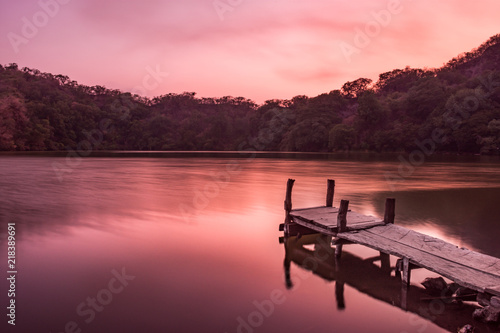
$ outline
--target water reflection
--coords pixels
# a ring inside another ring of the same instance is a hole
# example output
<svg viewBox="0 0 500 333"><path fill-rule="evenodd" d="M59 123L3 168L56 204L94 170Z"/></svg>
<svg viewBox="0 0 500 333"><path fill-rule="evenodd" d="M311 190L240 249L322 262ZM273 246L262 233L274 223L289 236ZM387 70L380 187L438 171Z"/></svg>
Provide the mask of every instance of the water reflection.
<svg viewBox="0 0 500 333"><path fill-rule="evenodd" d="M348 305L350 299L345 299L344 292L346 284L362 293L383 302L415 314L449 331L456 331L456 329L472 322L472 312L479 307L471 303L454 302L450 299L435 297L423 288L412 284L408 289L404 288L400 277L391 273L395 268L389 266L381 257L377 256L364 259L354 254L344 250L340 260L335 259L335 249L329 246L329 241L328 237L318 234L302 236L299 240L296 236L287 238L284 242L285 252L284 266L285 272L285 285L292 290L294 284L291 276L292 262L300 269L310 271L325 280L335 282L335 297L338 311L343 311ZM476 330L482 332L497 332L499 328L477 322L473 322ZM369 311L378 311L373 308ZM382 263L376 264L382 259Z"/></svg>
<svg viewBox="0 0 500 333"><path fill-rule="evenodd" d="M283 285L283 272L277 263L283 260L281 245L276 244L277 225L283 221L284 187L288 178L297 178L293 199L294 208L324 205L327 178L336 179L335 205L341 199L351 200L351 208L362 213L382 216L385 197L396 197L396 223L416 229L423 227L459 245L479 249L489 254L500 256L500 249L491 238L500 230L495 217L500 216L497 202L500 186L499 165L492 162L477 160L429 161L401 183L396 192L390 192L384 174L398 169L397 158L298 155L279 155L253 159L237 158L238 154L189 156L178 153L169 158L160 158L158 153L141 159L125 153L121 158L98 157L86 158L60 182L52 168L52 162L64 162L64 156L0 156L0 226L13 221L18 226L20 268L18 299L21 331L62 331L67 320L80 319L74 308L89 296L94 296L109 281L111 270L124 268L138 278L88 327L86 331L159 332L236 332L237 318L252 313L254 300L263 300L277 287L288 293L288 300L255 332L300 331L327 331L334 327L343 332L388 332L415 331L406 313L376 300L353 289L349 275L334 288L325 287L324 279L310 279L299 289L294 260L290 260L289 291ZM319 264L322 276L337 281L340 277L331 266ZM213 176L227 170L228 166L237 166L227 181L214 183ZM219 187L203 198L198 194L214 184ZM353 248L352 256L364 257L363 249ZM425 332L443 332L435 325ZM3 240L0 244L0 254L7 250ZM344 310L331 316L337 305ZM4 240L6 229L1 227L0 236ZM0 290L5 290L5 280L0 285ZM332 297L323 297L326 289ZM359 311L366 315L359 321ZM400 301L395 293L394 302Z"/></svg>

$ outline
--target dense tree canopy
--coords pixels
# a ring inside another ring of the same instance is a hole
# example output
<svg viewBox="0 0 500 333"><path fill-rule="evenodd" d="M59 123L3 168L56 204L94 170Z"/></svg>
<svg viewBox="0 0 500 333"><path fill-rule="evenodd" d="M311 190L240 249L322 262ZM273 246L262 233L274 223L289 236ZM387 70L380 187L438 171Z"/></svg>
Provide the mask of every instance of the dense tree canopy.
<svg viewBox="0 0 500 333"><path fill-rule="evenodd" d="M270 151L336 151L361 150L384 151L411 151L423 140L432 138L437 129L444 136L436 146L436 151L446 152L498 154L500 147L500 35L495 35L477 49L458 56L439 69L416 69L407 67L380 74L378 82L363 78L345 83L341 88L315 97L297 96L289 100L269 100L261 105L242 97L198 98L195 93L168 94L150 99L103 87L81 85L64 75L55 75L28 68L19 69L17 63L0 67L0 150L36 151L59 150L239 150L251 149Z"/></svg>

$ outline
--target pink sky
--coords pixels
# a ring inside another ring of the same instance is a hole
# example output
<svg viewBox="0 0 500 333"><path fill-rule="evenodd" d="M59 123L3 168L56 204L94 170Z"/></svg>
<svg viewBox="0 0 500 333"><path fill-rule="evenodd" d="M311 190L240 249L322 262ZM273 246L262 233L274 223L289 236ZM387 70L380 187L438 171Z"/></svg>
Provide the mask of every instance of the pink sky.
<svg viewBox="0 0 500 333"><path fill-rule="evenodd" d="M259 103L272 98L288 99L298 95L315 96L341 87L343 83L362 77L377 79L379 73L406 66L417 67L438 67L457 55L478 46L491 36L500 32L500 0L441 0L361 0L353 1L299 0L188 0L181 1L159 0L123 1L99 0L0 0L0 64L15 62L21 67L37 68L43 72L66 75L82 84L103 85L108 88L141 93L150 97L168 93L195 92L202 97L243 96ZM361 36L360 31L368 32L369 36Z"/></svg>

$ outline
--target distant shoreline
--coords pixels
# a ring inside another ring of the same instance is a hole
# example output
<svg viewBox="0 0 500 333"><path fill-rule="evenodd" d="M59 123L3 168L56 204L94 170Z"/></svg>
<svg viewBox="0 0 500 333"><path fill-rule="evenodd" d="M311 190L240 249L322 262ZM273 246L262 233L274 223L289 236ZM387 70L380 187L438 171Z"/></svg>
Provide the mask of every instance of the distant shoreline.
<svg viewBox="0 0 500 333"><path fill-rule="evenodd" d="M309 160L313 159L338 161L339 160L353 160L364 161L377 160L398 161L398 156L407 157L410 153L406 152L397 153L391 152L290 152L268 151L160 151L135 151L104 150L100 151L93 151L87 156L79 155L83 158L187 158L220 158L243 159L265 158L288 159ZM500 156L496 155L463 154L441 153L436 153L428 157L429 161L439 162L441 160L448 162L454 159L461 161L477 161L500 162ZM10 156L43 157L66 157L72 152L66 151L0 151L0 158Z"/></svg>

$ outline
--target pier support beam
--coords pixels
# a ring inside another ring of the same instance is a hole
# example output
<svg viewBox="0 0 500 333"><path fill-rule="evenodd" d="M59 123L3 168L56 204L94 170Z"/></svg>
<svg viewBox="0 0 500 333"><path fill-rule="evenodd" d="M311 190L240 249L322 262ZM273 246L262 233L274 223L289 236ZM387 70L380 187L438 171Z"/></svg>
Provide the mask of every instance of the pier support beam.
<svg viewBox="0 0 500 333"><path fill-rule="evenodd" d="M410 263L408 258L404 257L403 259L402 272L402 277L403 285L407 288L409 287L410 283L411 274L411 270Z"/></svg>
<svg viewBox="0 0 500 333"><path fill-rule="evenodd" d="M401 307L403 310L407 310L407 304L408 292L410 284L411 270L410 263L408 258L404 257L402 260L402 274L401 295Z"/></svg>
<svg viewBox="0 0 500 333"><path fill-rule="evenodd" d="M337 221L337 232L339 233L343 232L347 230L347 218L346 218L348 210L349 201L347 200L341 200L340 207L338 212ZM336 245L335 250L335 256L337 263L337 267L340 263L340 259L342 252L342 245L341 243Z"/></svg>
<svg viewBox="0 0 500 333"><path fill-rule="evenodd" d="M384 220L385 224L394 224L395 214L395 198L387 198L386 201L385 205L385 209Z"/></svg>
<svg viewBox="0 0 500 333"><path fill-rule="evenodd" d="M332 207L333 205L334 191L335 185L335 181L330 179L328 179L327 182L327 190L326 203L326 207Z"/></svg>
<svg viewBox="0 0 500 333"><path fill-rule="evenodd" d="M339 211L338 210L337 222L338 234L347 230L347 216L349 201L347 200L341 200Z"/></svg>
<svg viewBox="0 0 500 333"><path fill-rule="evenodd" d="M288 179L287 184L285 201L284 202L284 208L286 213L285 222L285 223L290 222L290 213L292 209L292 191L295 180L293 179Z"/></svg>

